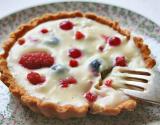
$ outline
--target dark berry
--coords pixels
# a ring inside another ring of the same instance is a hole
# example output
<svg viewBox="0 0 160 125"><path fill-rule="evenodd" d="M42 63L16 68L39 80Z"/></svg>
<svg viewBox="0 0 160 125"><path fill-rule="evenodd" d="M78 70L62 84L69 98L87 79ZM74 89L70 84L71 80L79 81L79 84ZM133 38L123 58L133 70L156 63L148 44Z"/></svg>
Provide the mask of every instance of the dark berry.
<svg viewBox="0 0 160 125"><path fill-rule="evenodd" d="M122 43L121 42L120 38L119 38L115 36L108 39L110 40L108 42L110 46L118 46Z"/></svg>
<svg viewBox="0 0 160 125"><path fill-rule="evenodd" d="M31 53L27 53L23 55L22 55L19 61L19 65L20 64L24 67L30 69L37 69L45 67L49 67L53 65L54 63L54 59L49 53L45 52L29 52Z"/></svg>
<svg viewBox="0 0 160 125"><path fill-rule="evenodd" d="M40 74L36 72L32 72L28 74L27 73L27 77L28 81L34 85L40 84L44 82L45 82L45 77L40 75Z"/></svg>
<svg viewBox="0 0 160 125"><path fill-rule="evenodd" d="M91 66L92 71L97 72L99 72L100 64L101 66L101 61L97 59L93 60L90 64L90 68Z"/></svg>
<svg viewBox="0 0 160 125"><path fill-rule="evenodd" d="M62 74L68 71L68 68L66 66L59 64L55 64L57 65L52 66L52 70L53 70L58 73L62 73Z"/></svg>
<svg viewBox="0 0 160 125"><path fill-rule="evenodd" d="M69 56L73 58L78 58L82 55L81 50L80 50L76 48L72 48L74 49L70 49L69 52Z"/></svg>
<svg viewBox="0 0 160 125"><path fill-rule="evenodd" d="M116 66L124 66L122 67L127 66L125 57L123 56L118 56L120 57L116 57L115 67Z"/></svg>
<svg viewBox="0 0 160 125"><path fill-rule="evenodd" d="M111 87L112 83L112 81L113 80L109 79L105 81L105 84L107 87Z"/></svg>
<svg viewBox="0 0 160 125"><path fill-rule="evenodd" d="M58 38L54 36L52 39L53 44L58 44L59 43L59 39Z"/></svg>
<svg viewBox="0 0 160 125"><path fill-rule="evenodd" d="M89 92L85 94L85 98L90 102L92 103L92 102L96 101L97 97L98 96L90 92Z"/></svg>
<svg viewBox="0 0 160 125"><path fill-rule="evenodd" d="M72 22L68 21L64 21L60 23L60 28L64 30L71 30L73 27L74 26Z"/></svg>
<svg viewBox="0 0 160 125"><path fill-rule="evenodd" d="M57 37L53 36L50 40L46 41L47 44L52 45L58 45L59 41L60 41Z"/></svg>
<svg viewBox="0 0 160 125"><path fill-rule="evenodd" d="M77 60L72 59L69 61L69 65L72 67L77 67L79 65Z"/></svg>
<svg viewBox="0 0 160 125"><path fill-rule="evenodd" d="M76 40L80 40L85 38L83 37L85 37L83 33L79 31L77 31L75 35Z"/></svg>

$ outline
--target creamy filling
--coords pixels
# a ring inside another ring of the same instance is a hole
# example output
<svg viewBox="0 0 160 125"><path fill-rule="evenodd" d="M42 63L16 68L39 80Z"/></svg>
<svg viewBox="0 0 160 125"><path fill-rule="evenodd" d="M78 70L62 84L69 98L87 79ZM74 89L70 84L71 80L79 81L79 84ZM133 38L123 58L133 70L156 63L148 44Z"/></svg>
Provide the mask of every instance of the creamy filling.
<svg viewBox="0 0 160 125"><path fill-rule="evenodd" d="M112 71L104 80L109 79L116 79L113 83L113 87L107 87L104 85L100 86L97 90L95 86L99 83L101 78L99 72L97 76L93 75L93 74L89 67L90 63L95 59L99 59L101 63L100 71L113 67L115 60L116 56L124 56L127 61L127 67L134 68L141 68L145 67L143 60L139 51L134 44L132 37L128 42L125 36L120 35L119 33L115 31L111 28L107 26L86 18L74 18L70 19L63 19L54 21L50 21L42 24L38 26L26 33L23 37L25 39L25 43L23 45L19 45L17 41L10 51L8 58L7 57L8 66L13 76L16 80L18 85L22 87L32 96L34 96L47 102L52 102L61 105L65 105L69 104L79 106L87 105L88 103L87 99L84 97L85 93L89 91L97 94L97 99L94 103L101 106L111 106L113 107L130 98L118 89L126 86L119 82L116 78L116 72L114 72L114 67ZM31 70L24 67L18 63L22 55L28 52L37 51L43 51L49 52L55 59L54 65L60 65L65 67L66 71L62 73L59 73L55 71L50 67ZM69 62L71 58L68 55L68 50L72 48L77 48L82 51L82 56L76 59L80 65L74 68L69 66ZM42 84L34 85L29 82L26 77L32 70L46 77L46 81ZM110 37L115 36L119 37L122 43L118 46L114 47L108 45L102 37L102 35L106 35ZM77 79L77 84L73 84L66 88L62 88L59 83L60 80L68 76L72 76ZM68 21L68 20L74 23L73 29L69 30L64 30L60 29L59 24L63 21ZM75 35L76 31L80 31L84 34L85 38L81 40L76 40ZM44 34L40 32L42 28L48 29L49 32ZM103 52L98 51L98 47L102 45L104 46Z"/></svg>

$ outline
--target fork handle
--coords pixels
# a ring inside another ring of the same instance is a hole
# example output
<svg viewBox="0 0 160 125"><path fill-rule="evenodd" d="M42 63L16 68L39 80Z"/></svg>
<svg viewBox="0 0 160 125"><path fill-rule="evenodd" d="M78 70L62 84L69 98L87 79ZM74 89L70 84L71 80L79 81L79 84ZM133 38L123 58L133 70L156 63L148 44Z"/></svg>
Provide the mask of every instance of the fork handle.
<svg viewBox="0 0 160 125"><path fill-rule="evenodd" d="M160 105L160 102L156 101L144 100L143 101L153 104L158 105Z"/></svg>

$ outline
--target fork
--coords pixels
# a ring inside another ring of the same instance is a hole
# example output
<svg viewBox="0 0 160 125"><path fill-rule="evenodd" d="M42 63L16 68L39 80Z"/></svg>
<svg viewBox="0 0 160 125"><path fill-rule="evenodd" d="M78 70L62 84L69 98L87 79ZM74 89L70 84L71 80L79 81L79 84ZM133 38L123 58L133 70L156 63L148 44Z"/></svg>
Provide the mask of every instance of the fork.
<svg viewBox="0 0 160 125"><path fill-rule="evenodd" d="M119 67L117 71L118 71L117 74L119 74L119 78L120 76L124 83L124 84L130 86L127 88L121 88L121 89L124 93L128 95L144 101L160 105L160 73L157 71L153 71L149 69L137 68L139 69L132 69L124 67ZM135 87L138 88L142 88L140 89L135 89ZM133 88L134 86L134 90Z"/></svg>

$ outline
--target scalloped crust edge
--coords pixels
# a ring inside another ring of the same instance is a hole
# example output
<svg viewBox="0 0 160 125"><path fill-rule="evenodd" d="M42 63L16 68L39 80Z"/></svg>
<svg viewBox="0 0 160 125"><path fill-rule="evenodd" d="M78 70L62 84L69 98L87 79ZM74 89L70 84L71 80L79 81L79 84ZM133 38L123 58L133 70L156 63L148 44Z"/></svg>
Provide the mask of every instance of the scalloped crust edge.
<svg viewBox="0 0 160 125"><path fill-rule="evenodd" d="M90 113L97 114L95 113L106 115L115 115L119 114L122 110L133 110L136 106L136 100L134 99L130 99L124 102L113 108L111 107L107 107L103 108L93 104L89 105L89 104L78 107L71 105L69 105L61 106L57 104L44 102L41 100L35 97L30 96L25 90L18 85L8 69L6 59L11 48L17 40L23 36L24 34L38 25L51 20L54 20L66 18L85 17L96 21L102 24L109 26L121 34L125 36L129 40L131 35L129 31L125 29L120 28L119 23L117 22L101 16L96 16L96 14L92 13L83 13L78 11L74 11L72 12L61 12L53 14L53 13L44 14L43 16L35 18L27 23L19 26L15 31L11 33L8 39L4 42L3 46L4 52L0 57L0 70L1 74L0 78L4 84L9 87L9 89L13 94L15 96L25 105L29 107L32 111L41 113L47 117L57 117L63 119L65 119L73 117L80 117L85 116L88 112L90 107L91 108L95 110L94 111ZM135 44L140 51L145 62L147 68L151 68L155 65L155 61L154 59L150 57L150 51L147 45L143 44L143 39L139 37L134 37L133 39L135 43Z"/></svg>

